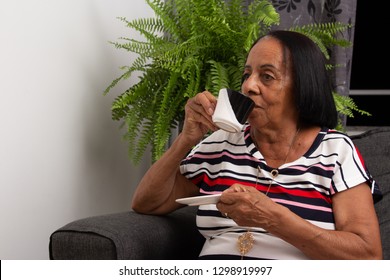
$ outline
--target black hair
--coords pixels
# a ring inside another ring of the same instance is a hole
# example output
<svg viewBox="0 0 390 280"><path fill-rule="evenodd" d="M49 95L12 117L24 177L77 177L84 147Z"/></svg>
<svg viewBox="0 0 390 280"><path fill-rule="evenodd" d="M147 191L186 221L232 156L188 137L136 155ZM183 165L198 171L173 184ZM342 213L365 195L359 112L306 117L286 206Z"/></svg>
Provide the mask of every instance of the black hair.
<svg viewBox="0 0 390 280"><path fill-rule="evenodd" d="M293 89L295 102L299 112L299 125L317 125L321 127L334 128L338 125L338 115L332 92L332 86L328 71L325 66L326 60L324 55L316 44L308 37L300 33L294 31L275 30L268 32L266 36L270 36L281 42L284 47L288 49L293 75ZM252 47L263 37L263 36L254 43Z"/></svg>

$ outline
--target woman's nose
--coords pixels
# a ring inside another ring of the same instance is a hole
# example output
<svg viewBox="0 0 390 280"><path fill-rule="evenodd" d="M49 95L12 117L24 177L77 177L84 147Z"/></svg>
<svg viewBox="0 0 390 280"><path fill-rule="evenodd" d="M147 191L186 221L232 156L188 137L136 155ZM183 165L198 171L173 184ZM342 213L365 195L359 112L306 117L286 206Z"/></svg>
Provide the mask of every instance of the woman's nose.
<svg viewBox="0 0 390 280"><path fill-rule="evenodd" d="M254 78L253 79L253 75L250 75L243 81L241 89L243 94L249 95L249 93L254 94L255 92L255 94L259 91L257 85Z"/></svg>

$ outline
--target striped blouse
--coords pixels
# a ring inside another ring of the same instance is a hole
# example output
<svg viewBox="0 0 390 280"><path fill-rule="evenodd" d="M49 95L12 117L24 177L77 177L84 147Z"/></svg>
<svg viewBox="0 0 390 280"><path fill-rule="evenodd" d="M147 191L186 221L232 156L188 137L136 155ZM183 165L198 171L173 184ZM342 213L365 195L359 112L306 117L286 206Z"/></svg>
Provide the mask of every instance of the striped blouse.
<svg viewBox="0 0 390 280"><path fill-rule="evenodd" d="M278 176L272 178L271 174L272 168L268 166L263 156L256 148L250 135L250 126L246 125L241 133L229 133L222 130L216 131L197 145L182 162L180 169L182 174L198 186L201 194L213 194L222 192L234 183L255 187L260 191L266 193L269 187L268 195L272 200L288 208L293 212L304 219L322 228L333 230L335 227L332 206L332 194L346 190L364 182L368 182L372 189L373 194L380 193L375 182L365 168L363 160L350 138L341 132L324 128L320 131L309 150L300 158L292 162L286 163L278 168ZM233 220L223 217L214 204L199 206L197 214L197 227L206 239L200 258L228 258L241 257L237 247L237 238L243 233L250 230L254 236L254 247L244 256L249 258L266 259L306 259L305 255L295 247L265 231L261 228L253 228L249 229L237 226Z"/></svg>

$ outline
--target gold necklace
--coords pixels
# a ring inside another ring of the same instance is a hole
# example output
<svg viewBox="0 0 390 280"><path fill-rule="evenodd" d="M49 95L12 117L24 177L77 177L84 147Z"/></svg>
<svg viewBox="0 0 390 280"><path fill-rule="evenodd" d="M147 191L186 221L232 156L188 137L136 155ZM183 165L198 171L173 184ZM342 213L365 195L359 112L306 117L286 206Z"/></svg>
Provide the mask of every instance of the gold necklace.
<svg viewBox="0 0 390 280"><path fill-rule="evenodd" d="M281 166L287 163L287 160L290 153L291 149L295 143L295 142L300 131L300 128L298 128L292 140L288 150L285 157L283 164ZM278 168L273 168L270 173L272 178L270 179L270 183L265 194L268 195L268 193L272 184L273 183L275 178L279 175L279 171ZM260 167L258 166L255 188L257 185L259 174L261 171ZM256 147L258 146L255 143Z"/></svg>
<svg viewBox="0 0 390 280"><path fill-rule="evenodd" d="M282 165L286 164L288 157L290 153L291 149L295 143L297 137L300 131L300 128L298 128L295 133L288 150L285 157L284 162ZM271 172L272 180L277 177L279 173L278 168L275 168L271 170ZM257 181L256 182L257 184ZM268 194L268 191L267 192Z"/></svg>
<svg viewBox="0 0 390 280"><path fill-rule="evenodd" d="M247 231L239 236L237 241L238 249L238 250L241 255L241 259L243 259L246 254L253 248L254 242L255 242L254 237L250 230L249 228ZM273 168L270 173L272 178L270 179L270 183L265 194L266 195L267 195L274 180L278 175L279 173L278 168ZM288 157L292 147L295 143L297 137L300 131L300 128L298 128L292 140L288 150L283 164L282 165L286 164ZM257 172L255 188L257 187L258 182L258 178L261 171L260 167L258 165L257 170L258 168ZM253 137L254 143L257 149L259 150L255 141L254 135Z"/></svg>

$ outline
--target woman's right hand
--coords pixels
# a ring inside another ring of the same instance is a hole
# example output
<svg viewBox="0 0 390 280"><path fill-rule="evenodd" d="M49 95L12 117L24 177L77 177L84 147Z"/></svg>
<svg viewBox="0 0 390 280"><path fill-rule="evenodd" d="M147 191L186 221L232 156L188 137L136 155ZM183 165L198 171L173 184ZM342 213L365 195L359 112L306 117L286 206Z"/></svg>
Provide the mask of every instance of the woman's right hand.
<svg viewBox="0 0 390 280"><path fill-rule="evenodd" d="M188 100L185 107L185 115L184 124L182 132L182 136L192 140L194 143L198 143L204 136L208 131L215 131L218 129L215 125L212 120L212 116L214 112L216 105L217 101L216 97L209 92L207 90L196 95Z"/></svg>

